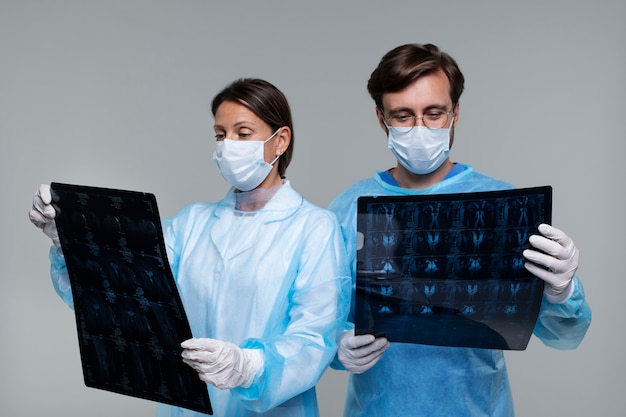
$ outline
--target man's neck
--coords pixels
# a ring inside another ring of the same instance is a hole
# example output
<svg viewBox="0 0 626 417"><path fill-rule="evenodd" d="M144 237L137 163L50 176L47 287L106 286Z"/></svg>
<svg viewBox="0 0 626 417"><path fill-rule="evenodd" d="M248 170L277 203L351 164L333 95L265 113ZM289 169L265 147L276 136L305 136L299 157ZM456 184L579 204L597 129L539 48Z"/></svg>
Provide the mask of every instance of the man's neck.
<svg viewBox="0 0 626 417"><path fill-rule="evenodd" d="M400 187L410 189L424 189L434 185L442 181L454 166L454 163L447 159L440 167L431 173L422 175L415 174L407 170L399 164L394 168L389 171Z"/></svg>

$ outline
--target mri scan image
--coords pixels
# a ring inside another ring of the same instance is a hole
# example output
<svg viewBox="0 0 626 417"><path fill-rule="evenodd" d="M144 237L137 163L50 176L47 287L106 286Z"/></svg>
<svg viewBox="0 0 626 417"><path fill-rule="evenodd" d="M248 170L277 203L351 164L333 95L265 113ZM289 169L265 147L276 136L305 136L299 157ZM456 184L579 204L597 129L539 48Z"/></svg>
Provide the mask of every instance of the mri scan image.
<svg viewBox="0 0 626 417"><path fill-rule="evenodd" d="M522 252L528 245L528 237L538 233L537 226L544 222L551 223L552 188L547 186L498 191L436 195L361 197L358 201L357 233L363 236L363 246L357 249L357 271L355 325L358 334L368 333L385 335L391 341L447 346L524 350L533 331L543 294L543 281L531 275L524 267Z"/></svg>

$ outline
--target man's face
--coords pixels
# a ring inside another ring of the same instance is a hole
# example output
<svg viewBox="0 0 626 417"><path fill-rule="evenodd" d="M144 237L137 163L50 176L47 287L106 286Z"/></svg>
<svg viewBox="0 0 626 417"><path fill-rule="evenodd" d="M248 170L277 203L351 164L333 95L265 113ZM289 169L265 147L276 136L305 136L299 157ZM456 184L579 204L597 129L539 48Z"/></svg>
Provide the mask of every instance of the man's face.
<svg viewBox="0 0 626 417"><path fill-rule="evenodd" d="M387 132L383 117L388 118L394 114L401 113L409 113L416 116L421 116L433 110L439 110L445 112L454 110L454 115L447 122L447 127L451 126L450 137L450 147L452 147L454 132L453 128L458 119L458 103L455 109L452 108L453 104L450 95L450 85L448 79L444 73L440 71L419 78L400 92L386 93L382 96L384 115L378 109L377 111L379 122L383 130ZM416 118L416 125L420 126L424 126L422 118Z"/></svg>

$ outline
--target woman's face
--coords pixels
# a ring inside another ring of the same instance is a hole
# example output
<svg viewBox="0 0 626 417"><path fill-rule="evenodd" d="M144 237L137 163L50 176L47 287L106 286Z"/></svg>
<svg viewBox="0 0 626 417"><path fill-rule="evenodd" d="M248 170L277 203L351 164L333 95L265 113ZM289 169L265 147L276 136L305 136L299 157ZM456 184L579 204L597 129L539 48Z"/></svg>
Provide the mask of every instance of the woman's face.
<svg viewBox="0 0 626 417"><path fill-rule="evenodd" d="M224 101L218 108L215 114L215 118L214 129L216 141L220 141L227 139L237 141L268 141L264 145L264 158L266 162L270 163L275 160L277 156L282 154L288 147L290 136L290 131L288 127L281 127L278 132L270 141L266 140L275 133L267 123L266 123L247 107L239 103L230 101ZM275 163L272 170L260 187L264 188L273 186L282 183L278 174L277 163Z"/></svg>

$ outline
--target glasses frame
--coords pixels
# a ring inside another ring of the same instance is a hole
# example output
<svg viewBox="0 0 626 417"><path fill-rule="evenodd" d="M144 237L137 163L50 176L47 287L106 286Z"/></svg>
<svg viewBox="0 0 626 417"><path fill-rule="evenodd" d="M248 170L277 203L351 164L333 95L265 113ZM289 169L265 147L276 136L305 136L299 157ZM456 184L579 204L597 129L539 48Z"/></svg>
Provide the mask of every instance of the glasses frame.
<svg viewBox="0 0 626 417"><path fill-rule="evenodd" d="M445 128L449 120L451 113L454 118L454 111L455 105L453 105L452 110L448 111L442 111L442 115L445 115L446 118L441 127L432 127L428 126L424 118L424 114L418 115L410 115L413 119L413 123L409 130L406 131L406 133L410 132L416 125L417 127L417 122L418 118L422 120L423 126L431 130L433 130ZM389 119L393 116L385 115L385 112L381 109L379 109L383 116L383 120L387 128L400 129L409 127L391 126L386 123L391 123Z"/></svg>

